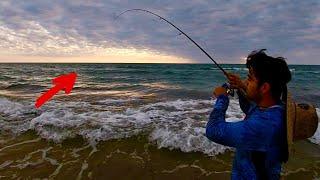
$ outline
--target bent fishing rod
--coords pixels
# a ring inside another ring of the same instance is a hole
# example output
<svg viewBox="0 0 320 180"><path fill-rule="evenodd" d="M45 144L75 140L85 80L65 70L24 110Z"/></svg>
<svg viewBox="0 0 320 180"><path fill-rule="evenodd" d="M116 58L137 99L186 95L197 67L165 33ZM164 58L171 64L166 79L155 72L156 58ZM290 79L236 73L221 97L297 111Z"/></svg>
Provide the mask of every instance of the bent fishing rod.
<svg viewBox="0 0 320 180"><path fill-rule="evenodd" d="M171 22L157 14L147 10L143 9L129 9L125 11L124 11L117 16L116 15L115 20L121 16L122 15L128 12L133 11L140 11L145 12L151 14L160 18L160 20L163 20L172 26L176 29L182 34L186 37L198 47L207 57L212 60L215 64L224 74L227 78L228 80L228 75L226 71L209 55L203 48L190 37L184 32L179 28L176 26Z"/></svg>

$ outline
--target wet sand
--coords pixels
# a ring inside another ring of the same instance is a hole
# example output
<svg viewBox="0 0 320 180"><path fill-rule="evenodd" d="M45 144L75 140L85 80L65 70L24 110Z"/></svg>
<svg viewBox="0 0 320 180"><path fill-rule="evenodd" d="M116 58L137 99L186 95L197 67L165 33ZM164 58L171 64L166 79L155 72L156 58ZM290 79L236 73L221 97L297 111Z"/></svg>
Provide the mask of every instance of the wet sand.
<svg viewBox="0 0 320 180"><path fill-rule="evenodd" d="M222 154L212 157L199 153L185 153L178 150L171 150L166 148L158 149L156 145L149 143L147 135L140 135L123 139L111 140L97 143L95 146L90 145L81 137L77 137L65 140L61 143L49 142L40 138L34 131L29 131L21 135L15 137L2 133L0 136L0 178L27 179L33 178L66 179L230 179L234 151L228 151ZM294 152L291 157L289 162L283 166L282 179L313 179L320 176L320 147L307 141L302 141L294 145Z"/></svg>

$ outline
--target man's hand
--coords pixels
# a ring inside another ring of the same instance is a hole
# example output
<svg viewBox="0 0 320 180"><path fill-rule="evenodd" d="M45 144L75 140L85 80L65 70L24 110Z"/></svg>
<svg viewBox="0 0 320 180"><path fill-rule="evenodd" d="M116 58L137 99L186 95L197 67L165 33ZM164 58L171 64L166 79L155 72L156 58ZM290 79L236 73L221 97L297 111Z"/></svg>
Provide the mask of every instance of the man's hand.
<svg viewBox="0 0 320 180"><path fill-rule="evenodd" d="M223 87L219 86L221 87L216 87L213 92L213 96L217 97L223 94L227 96L227 90Z"/></svg>
<svg viewBox="0 0 320 180"><path fill-rule="evenodd" d="M231 87L231 88L236 89L240 89L245 90L246 88L246 87L245 83L241 80L239 75L235 74L228 73L228 77L229 83Z"/></svg>

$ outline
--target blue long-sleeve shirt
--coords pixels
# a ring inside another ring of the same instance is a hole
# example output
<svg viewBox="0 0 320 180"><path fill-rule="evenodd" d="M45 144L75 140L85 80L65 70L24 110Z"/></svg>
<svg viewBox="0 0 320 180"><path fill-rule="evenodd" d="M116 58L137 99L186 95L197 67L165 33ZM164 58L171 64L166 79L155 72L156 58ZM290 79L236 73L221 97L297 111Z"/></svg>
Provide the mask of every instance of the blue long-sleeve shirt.
<svg viewBox="0 0 320 180"><path fill-rule="evenodd" d="M226 111L228 107L229 101L228 97L224 95L220 95L217 99L213 110L210 115L206 128L206 137L213 141L220 144L236 148L236 152L232 170L231 179L261 179L262 177L268 179L279 179L281 170L281 154L283 146L283 140L285 137L285 127L283 119L283 114L284 110L283 105L280 104L266 109L261 109L257 106L249 102L240 95L239 96L240 107L246 115L245 119L243 121L233 122L226 122L225 117Z"/></svg>

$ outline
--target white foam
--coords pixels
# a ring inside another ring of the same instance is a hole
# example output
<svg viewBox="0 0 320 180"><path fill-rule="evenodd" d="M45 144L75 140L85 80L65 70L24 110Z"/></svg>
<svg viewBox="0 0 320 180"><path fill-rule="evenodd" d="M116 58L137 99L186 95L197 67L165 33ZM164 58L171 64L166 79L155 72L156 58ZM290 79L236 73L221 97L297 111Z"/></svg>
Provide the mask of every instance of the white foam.
<svg viewBox="0 0 320 180"><path fill-rule="evenodd" d="M169 84L165 82L155 82L151 83L141 83L138 85L146 86L144 87L151 88L164 89L168 90L169 89L181 89L181 87L177 85Z"/></svg>
<svg viewBox="0 0 320 180"><path fill-rule="evenodd" d="M163 148L163 147L171 149L179 149L184 152L202 152L209 155L215 155L221 153L230 148L215 143L209 140L205 136L205 127L199 128L201 127L193 128L189 127L178 130L178 128L170 128L166 127L164 128L156 128L151 134L149 139L156 142L159 148Z"/></svg>
<svg viewBox="0 0 320 180"><path fill-rule="evenodd" d="M38 110L34 109L34 105L31 104L26 102L14 102L9 100L5 98L0 98L0 130L3 131L8 131L13 133L16 134L27 131L29 128L29 123L32 118L37 114L41 114Z"/></svg>
<svg viewBox="0 0 320 180"><path fill-rule="evenodd" d="M90 83L90 81L91 80L86 80L89 81L89 82L87 82L80 84L78 81L78 86L75 87L88 88L105 89L109 89L109 90L113 88L122 87L128 87L132 85L129 83L120 83L116 82L112 83L104 84Z"/></svg>
<svg viewBox="0 0 320 180"><path fill-rule="evenodd" d="M68 138L80 135L87 139L93 146L97 142L111 139L126 138L144 132L149 133L149 140L154 143L160 148L179 149L185 152L198 151L209 155L213 155L223 152L228 148L210 141L205 136L205 127L214 102L211 100L177 100L160 102L142 105L135 108L127 108L123 111L113 111L108 108L108 102L123 102L131 100L129 99L106 99L100 101L106 103L92 105L86 102L70 102L50 101L41 108L41 114L26 121L21 120L21 124L25 127L18 130L21 132L31 129L36 131L42 138L58 142ZM7 99L1 99L2 104L8 104L12 107L8 109L5 105L0 106L0 112L8 114L9 116L13 115L17 118L24 118L24 111L32 110L31 105L25 106L21 103L11 101ZM237 100L231 99L229 107L227 111L227 121L237 121L244 116L239 109ZM0 120L0 126L5 124Z"/></svg>
<svg viewBox="0 0 320 180"><path fill-rule="evenodd" d="M99 100L98 103L99 103L107 105L109 104L120 103L124 103L129 101L138 100L136 99L128 99L116 98L118 99L112 98L105 98L107 99Z"/></svg>
<svg viewBox="0 0 320 180"><path fill-rule="evenodd" d="M16 102L13 102L5 98L0 98L0 112L4 114L12 117L16 117L24 113L26 109L25 109L24 105L21 104Z"/></svg>
<svg viewBox="0 0 320 180"><path fill-rule="evenodd" d="M320 121L318 124L318 127L314 135L310 138L309 139L310 141L316 144L320 145ZM320 109L318 108L316 108L317 116L318 116L318 120L319 122L320 113Z"/></svg>

